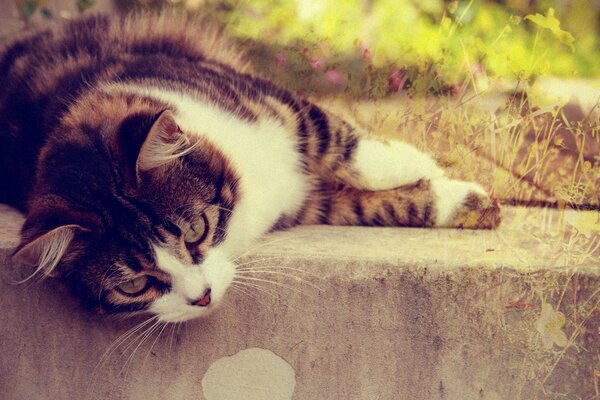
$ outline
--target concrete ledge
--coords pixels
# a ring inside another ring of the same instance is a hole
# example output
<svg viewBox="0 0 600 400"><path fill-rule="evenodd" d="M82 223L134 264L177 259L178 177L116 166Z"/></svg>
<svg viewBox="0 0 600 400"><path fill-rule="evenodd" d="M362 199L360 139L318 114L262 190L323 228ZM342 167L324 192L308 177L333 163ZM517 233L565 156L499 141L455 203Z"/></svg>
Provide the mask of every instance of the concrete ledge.
<svg viewBox="0 0 600 400"><path fill-rule="evenodd" d="M108 355L102 356L136 321L84 315L60 286L51 280L27 286L11 284L23 275L7 258L17 242L20 216L4 207L0 211L0 309L3 322L0 326L0 391L2 399L189 399L222 400L453 399L593 399L598 397L598 374L600 275L599 233L588 222L598 217L596 213L563 213L553 210L506 209L503 227L494 232L377 228L301 227L290 231L274 233L240 262L259 267L280 266L280 274L259 276L274 281L249 292L232 291L224 307L209 318L156 331L139 346L134 334Z"/></svg>

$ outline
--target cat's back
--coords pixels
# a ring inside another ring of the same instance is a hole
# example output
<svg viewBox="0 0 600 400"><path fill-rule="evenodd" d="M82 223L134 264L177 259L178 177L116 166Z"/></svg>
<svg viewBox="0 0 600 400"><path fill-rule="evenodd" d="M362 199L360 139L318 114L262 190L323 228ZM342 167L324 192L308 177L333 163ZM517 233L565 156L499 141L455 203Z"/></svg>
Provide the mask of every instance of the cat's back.
<svg viewBox="0 0 600 400"><path fill-rule="evenodd" d="M48 105L43 101L58 98L65 102L77 95L77 92L103 81L143 78L155 78L184 81L194 79L192 72L204 63L245 73L246 64L242 55L220 32L218 28L203 19L197 20L181 14L169 12L158 14L140 14L123 17L99 14L53 24L25 34L0 46L0 87L4 88L0 94L0 114L2 118L24 112L30 114L34 109L21 107L23 101L33 105L34 100L42 106Z"/></svg>
<svg viewBox="0 0 600 400"><path fill-rule="evenodd" d="M179 14L163 13L126 16L92 15L68 21L54 23L23 35L0 46L0 162L0 201L22 208L25 201L24 194L32 184L37 156L44 141L70 107L83 93L106 82L140 81L151 80L174 86L189 86L206 79L207 75L219 70L241 72L247 69L241 53L220 34L219 29L203 20L195 20Z"/></svg>
<svg viewBox="0 0 600 400"><path fill-rule="evenodd" d="M36 79L36 73L49 73L53 76L59 76L75 70L76 66L90 69L101 68L110 62L123 61L128 57L143 56L168 57L192 62L203 61L214 61L229 65L240 70L245 70L246 65L240 52L221 33L219 28L205 19L197 19L173 12L143 13L126 16L95 14L71 20L52 22L31 32L26 32L20 36L0 46L0 79L7 81L22 78L29 78L32 85L50 79Z"/></svg>

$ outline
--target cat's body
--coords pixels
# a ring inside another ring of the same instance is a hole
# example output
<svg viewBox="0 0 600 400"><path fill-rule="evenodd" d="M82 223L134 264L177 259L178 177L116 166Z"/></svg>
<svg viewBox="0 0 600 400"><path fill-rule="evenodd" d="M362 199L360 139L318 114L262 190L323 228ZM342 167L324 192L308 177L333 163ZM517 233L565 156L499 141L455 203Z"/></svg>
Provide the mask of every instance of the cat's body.
<svg viewBox="0 0 600 400"><path fill-rule="evenodd" d="M90 308L107 311L149 310L165 321L179 321L206 314L222 297L236 275L232 260L269 229L316 223L399 226L493 228L499 223L499 208L477 184L449 180L430 157L399 141L388 145L361 136L354 126L318 106L248 72L240 54L214 31L173 14L122 19L97 15L36 32L8 44L0 54L0 200L28 213L16 259L39 266L39 273L59 275Z"/></svg>

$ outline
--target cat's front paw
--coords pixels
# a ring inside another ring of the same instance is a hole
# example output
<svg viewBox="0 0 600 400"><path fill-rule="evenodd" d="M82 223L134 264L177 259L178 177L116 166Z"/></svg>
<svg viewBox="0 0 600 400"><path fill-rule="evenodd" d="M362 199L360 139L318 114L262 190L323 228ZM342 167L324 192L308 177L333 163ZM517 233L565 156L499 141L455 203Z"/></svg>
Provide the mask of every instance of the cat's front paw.
<svg viewBox="0 0 600 400"><path fill-rule="evenodd" d="M436 226L442 227L476 229L495 229L501 222L500 208L498 200L489 196L481 186L475 183L443 178L432 181L432 187L436 197L437 213Z"/></svg>

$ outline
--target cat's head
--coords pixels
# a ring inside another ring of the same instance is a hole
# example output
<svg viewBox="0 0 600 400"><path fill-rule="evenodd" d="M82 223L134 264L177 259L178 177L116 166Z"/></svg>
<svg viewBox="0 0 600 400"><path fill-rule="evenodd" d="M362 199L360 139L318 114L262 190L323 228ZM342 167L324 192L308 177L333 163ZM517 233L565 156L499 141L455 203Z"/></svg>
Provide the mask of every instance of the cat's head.
<svg viewBox="0 0 600 400"><path fill-rule="evenodd" d="M36 184L22 233L22 240L14 255L15 261L36 266L36 276L55 276L64 281L89 309L108 313L146 311L156 314L163 321L175 322L206 315L221 301L234 276L235 268L225 245L229 221L237 202L236 174L222 154L198 136L180 130L173 112L157 104L140 103L134 107L129 100L122 104L108 101L98 109L76 112L64 118L58 130L44 146L38 160Z"/></svg>

